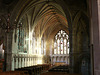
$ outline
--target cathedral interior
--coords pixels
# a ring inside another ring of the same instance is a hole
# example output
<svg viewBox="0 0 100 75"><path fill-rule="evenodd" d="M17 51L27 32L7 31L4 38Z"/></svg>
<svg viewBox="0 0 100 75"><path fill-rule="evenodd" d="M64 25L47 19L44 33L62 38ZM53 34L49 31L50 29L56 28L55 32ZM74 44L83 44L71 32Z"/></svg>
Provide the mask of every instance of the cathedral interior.
<svg viewBox="0 0 100 75"><path fill-rule="evenodd" d="M45 73L50 71L52 75L56 74L51 72L51 71L56 72L60 71L58 75L65 75L63 72L66 73L64 72L68 73L66 75L73 74L74 75L100 75L100 59L99 61L100 55L99 57L100 49L100 29L99 16L100 16L99 12L100 8L100 4L99 0L0 0L0 73L6 75L10 72L15 72L8 75L18 75L19 74L14 74L20 71L17 70L21 70L24 72L31 70L32 70L32 73L28 75L42 75L43 71L42 71L41 67L46 67L44 75L46 74ZM56 70L59 66L64 68L65 66L65 71L64 69ZM34 68L34 73L33 71Z"/></svg>

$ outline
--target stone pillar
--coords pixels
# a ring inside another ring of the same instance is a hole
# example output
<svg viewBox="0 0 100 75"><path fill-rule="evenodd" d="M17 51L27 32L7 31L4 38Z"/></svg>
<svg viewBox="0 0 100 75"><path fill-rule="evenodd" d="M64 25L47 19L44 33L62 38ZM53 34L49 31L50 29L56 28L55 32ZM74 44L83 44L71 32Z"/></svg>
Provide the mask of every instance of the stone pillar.
<svg viewBox="0 0 100 75"><path fill-rule="evenodd" d="M25 67L27 67L28 61L28 57L24 58L26 59L25 61L26 63L25 62Z"/></svg>
<svg viewBox="0 0 100 75"><path fill-rule="evenodd" d="M35 56L34 58L34 66L35 64Z"/></svg>
<svg viewBox="0 0 100 75"><path fill-rule="evenodd" d="M36 57L36 66L38 63L38 57Z"/></svg>
<svg viewBox="0 0 100 75"><path fill-rule="evenodd" d="M30 56L30 66L32 66L32 58Z"/></svg>
<svg viewBox="0 0 100 75"><path fill-rule="evenodd" d="M18 57L16 57L16 70L18 67Z"/></svg>
<svg viewBox="0 0 100 75"><path fill-rule="evenodd" d="M20 62L22 62L22 66L20 67L24 67L24 57L22 57L22 61Z"/></svg>
<svg viewBox="0 0 100 75"><path fill-rule="evenodd" d="M20 63L22 62L21 59L23 58L19 57L19 67L20 69L22 64Z"/></svg>
<svg viewBox="0 0 100 75"><path fill-rule="evenodd" d="M32 67L34 64L34 57L32 57Z"/></svg>
<svg viewBox="0 0 100 75"><path fill-rule="evenodd" d="M27 59L28 61L27 62L27 66L31 65L29 63L29 55Z"/></svg>
<svg viewBox="0 0 100 75"><path fill-rule="evenodd" d="M19 69L21 64L20 63L20 57L18 55L18 67Z"/></svg>
<svg viewBox="0 0 100 75"><path fill-rule="evenodd" d="M14 71L15 65L15 59L16 58L12 57L12 66L11 70Z"/></svg>
<svg viewBox="0 0 100 75"><path fill-rule="evenodd" d="M31 66L31 57L29 55L29 66Z"/></svg>
<svg viewBox="0 0 100 75"><path fill-rule="evenodd" d="M100 0L90 0L90 4L91 12L90 10L91 20L91 29L90 27L91 31L91 49L92 53L91 51L92 55L91 54L92 58L92 60L91 58L92 64L92 72L91 70L92 74L93 75L100 75Z"/></svg>
<svg viewBox="0 0 100 75"><path fill-rule="evenodd" d="M27 59L25 56L24 61L24 67L26 67L27 61L26 63Z"/></svg>
<svg viewBox="0 0 100 75"><path fill-rule="evenodd" d="M35 59L34 61L35 58L33 56L33 66L35 63Z"/></svg>
<svg viewBox="0 0 100 75"><path fill-rule="evenodd" d="M12 31L10 32L5 34L6 41L5 39L6 43L5 45L6 45L4 56L5 61L4 66L4 70L6 71L10 71L12 67L11 68L12 64Z"/></svg>
<svg viewBox="0 0 100 75"><path fill-rule="evenodd" d="M51 55L51 64L53 64L53 57Z"/></svg>
<svg viewBox="0 0 100 75"><path fill-rule="evenodd" d="M70 72L73 73L74 71L74 61L73 52L73 48L72 43L73 45L73 39L72 41L73 37L72 39L73 35L72 28L72 24L69 24L69 42L70 40L69 45L70 49L69 54L70 64L69 64L71 69Z"/></svg>
<svg viewBox="0 0 100 75"><path fill-rule="evenodd" d="M32 58L30 56L30 66L32 66Z"/></svg>
<svg viewBox="0 0 100 75"><path fill-rule="evenodd" d="M14 57L14 69L16 69L16 57Z"/></svg>

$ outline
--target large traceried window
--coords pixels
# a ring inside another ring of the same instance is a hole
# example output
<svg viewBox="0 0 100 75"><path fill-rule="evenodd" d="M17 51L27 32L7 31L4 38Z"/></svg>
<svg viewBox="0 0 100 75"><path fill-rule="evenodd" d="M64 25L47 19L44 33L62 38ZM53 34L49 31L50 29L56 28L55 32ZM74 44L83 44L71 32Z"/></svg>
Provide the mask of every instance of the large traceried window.
<svg viewBox="0 0 100 75"><path fill-rule="evenodd" d="M69 39L68 35L65 31L61 30L55 35L54 40L54 54L69 54Z"/></svg>

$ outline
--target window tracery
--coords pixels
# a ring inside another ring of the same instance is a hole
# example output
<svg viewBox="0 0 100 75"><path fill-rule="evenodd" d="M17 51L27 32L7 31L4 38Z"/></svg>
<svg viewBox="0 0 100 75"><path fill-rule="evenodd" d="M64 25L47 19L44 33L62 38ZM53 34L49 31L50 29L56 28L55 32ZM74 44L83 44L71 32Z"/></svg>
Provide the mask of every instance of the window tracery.
<svg viewBox="0 0 100 75"><path fill-rule="evenodd" d="M54 54L69 54L69 39L68 35L65 31L61 30L55 35L54 40Z"/></svg>

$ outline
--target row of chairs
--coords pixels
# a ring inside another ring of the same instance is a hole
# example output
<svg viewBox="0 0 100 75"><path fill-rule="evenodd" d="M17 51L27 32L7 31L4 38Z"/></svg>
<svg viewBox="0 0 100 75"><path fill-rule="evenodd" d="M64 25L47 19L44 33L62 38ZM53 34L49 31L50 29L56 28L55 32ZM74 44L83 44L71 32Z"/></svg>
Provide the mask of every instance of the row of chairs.
<svg viewBox="0 0 100 75"><path fill-rule="evenodd" d="M29 75L28 72L29 71L8 71L4 72L0 72L0 75Z"/></svg>
<svg viewBox="0 0 100 75"><path fill-rule="evenodd" d="M14 70L16 71L10 71L2 72L1 70L0 75L38 75L44 71L47 71L50 67L50 65L48 64L40 64L42 65L38 65L27 67L16 69Z"/></svg>
<svg viewBox="0 0 100 75"><path fill-rule="evenodd" d="M48 72L40 74L41 75L83 75L81 74L72 74L61 72Z"/></svg>
<svg viewBox="0 0 100 75"><path fill-rule="evenodd" d="M47 71L50 67L50 65L48 64L41 64L43 65L38 65L27 67L17 69L14 71L28 71L28 74L31 75L37 75L43 72L43 71Z"/></svg>
<svg viewBox="0 0 100 75"><path fill-rule="evenodd" d="M69 73L69 67L65 65L59 65L61 66L57 66L50 69L49 72L65 72Z"/></svg>

